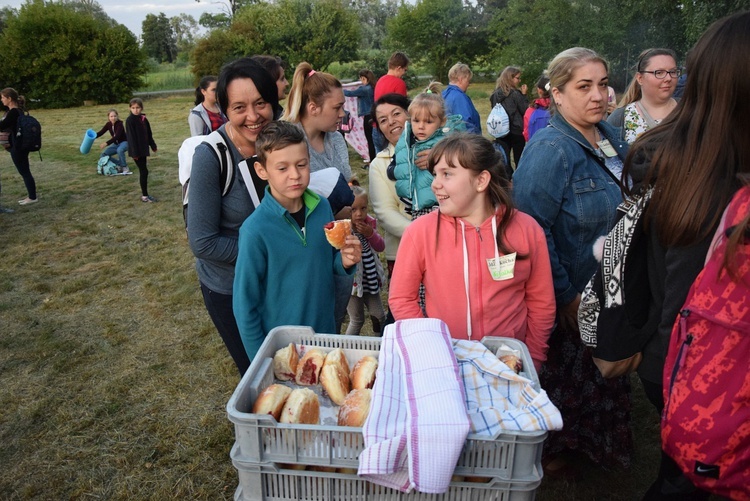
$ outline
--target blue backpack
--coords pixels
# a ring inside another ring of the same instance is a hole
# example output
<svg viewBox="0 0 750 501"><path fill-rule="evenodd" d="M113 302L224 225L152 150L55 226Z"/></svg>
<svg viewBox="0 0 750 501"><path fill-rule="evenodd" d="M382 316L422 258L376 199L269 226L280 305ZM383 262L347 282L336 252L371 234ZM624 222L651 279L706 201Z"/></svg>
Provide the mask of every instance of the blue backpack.
<svg viewBox="0 0 750 501"><path fill-rule="evenodd" d="M528 140L530 140L537 131L547 126L550 120L550 114L548 109L540 108L536 108L531 115L528 124Z"/></svg>

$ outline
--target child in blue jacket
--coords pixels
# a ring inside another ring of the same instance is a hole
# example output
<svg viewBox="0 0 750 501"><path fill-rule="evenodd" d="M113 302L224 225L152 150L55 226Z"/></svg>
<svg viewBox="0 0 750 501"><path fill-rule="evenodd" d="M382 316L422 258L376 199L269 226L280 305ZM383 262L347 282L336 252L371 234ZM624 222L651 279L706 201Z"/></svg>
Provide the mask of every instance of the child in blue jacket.
<svg viewBox="0 0 750 501"><path fill-rule="evenodd" d="M435 93L422 93L415 97L408 109L410 120L405 125L404 130L395 148L396 165L393 174L393 178L396 182L396 190L399 197L411 200L414 216L419 215L419 211L424 209L429 210L438 204L431 188L433 176L429 171L417 168L416 161L419 153L433 148L437 142L451 132L465 130L465 125L460 115L446 116L445 104L441 96Z"/></svg>
<svg viewBox="0 0 750 501"><path fill-rule="evenodd" d="M241 338L251 362L269 331L279 325L307 325L321 333L333 333L335 329L334 306L334 274L352 276L361 257L361 243L355 235L349 235L341 251L332 247L325 237L324 226L333 220L333 214L327 200L307 189L310 177L309 155L304 133L296 125L286 122L272 122L263 129L256 140L256 154L255 171L261 179L268 181L266 193L260 204L241 226L239 234L239 245L233 288L233 308Z"/></svg>

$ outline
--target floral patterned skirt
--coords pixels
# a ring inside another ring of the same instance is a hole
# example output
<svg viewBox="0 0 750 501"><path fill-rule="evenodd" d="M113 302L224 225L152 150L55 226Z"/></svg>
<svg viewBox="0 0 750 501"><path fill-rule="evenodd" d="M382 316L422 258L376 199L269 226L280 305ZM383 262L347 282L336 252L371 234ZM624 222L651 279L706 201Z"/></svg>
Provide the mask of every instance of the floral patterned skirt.
<svg viewBox="0 0 750 501"><path fill-rule="evenodd" d="M561 412L563 419L562 431L551 432L545 444L544 455L549 456L569 450L584 453L595 463L607 468L620 466L626 468L630 466L633 447L633 438L630 424L632 407L629 376L610 379L604 379L593 362L590 349L582 344L578 333L570 334L558 328L550 335L548 357L539 374L542 387Z"/></svg>

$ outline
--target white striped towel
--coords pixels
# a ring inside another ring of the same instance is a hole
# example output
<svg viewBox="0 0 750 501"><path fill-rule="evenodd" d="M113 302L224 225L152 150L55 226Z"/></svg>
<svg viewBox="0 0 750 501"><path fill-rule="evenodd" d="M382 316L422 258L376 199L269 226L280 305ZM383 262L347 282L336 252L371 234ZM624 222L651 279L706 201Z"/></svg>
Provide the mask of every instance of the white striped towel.
<svg viewBox="0 0 750 501"><path fill-rule="evenodd" d="M469 426L458 368L447 325L438 319L409 319L387 326L382 339L376 381L373 389L371 409L363 428L365 447L359 458L359 475L378 484L408 492L413 489L425 493L444 493L448 488L452 475L468 434Z"/></svg>
<svg viewBox="0 0 750 501"><path fill-rule="evenodd" d="M463 382L466 400L466 406L471 425L471 433L493 436L500 432L515 431L561 430L563 424L560 412L549 399L545 391L537 391L530 380L517 374L502 362L480 342L465 340L454 340L454 350Z"/></svg>

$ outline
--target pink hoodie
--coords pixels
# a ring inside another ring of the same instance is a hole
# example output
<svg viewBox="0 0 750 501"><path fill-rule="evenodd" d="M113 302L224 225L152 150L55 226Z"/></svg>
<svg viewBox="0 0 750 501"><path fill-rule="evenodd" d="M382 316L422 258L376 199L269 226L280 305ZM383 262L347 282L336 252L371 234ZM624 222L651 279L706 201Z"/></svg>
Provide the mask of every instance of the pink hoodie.
<svg viewBox="0 0 750 501"><path fill-rule="evenodd" d="M556 306L546 238L543 231L533 218L517 210L506 231L505 242L524 259L516 259L512 278L505 280L493 280L486 260L496 257L492 226L493 218L489 218L477 228L459 219L443 215L438 210L414 220L402 237L389 290L389 305L396 320L423 317L418 304L419 284L424 282L427 317L442 319L448 325L452 338L480 340L485 336L511 337L526 342L537 370L546 358L547 342L554 325ZM438 218L440 218L440 229L438 234Z"/></svg>

